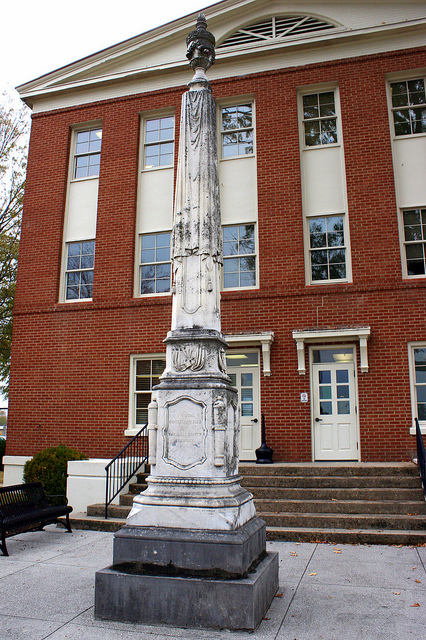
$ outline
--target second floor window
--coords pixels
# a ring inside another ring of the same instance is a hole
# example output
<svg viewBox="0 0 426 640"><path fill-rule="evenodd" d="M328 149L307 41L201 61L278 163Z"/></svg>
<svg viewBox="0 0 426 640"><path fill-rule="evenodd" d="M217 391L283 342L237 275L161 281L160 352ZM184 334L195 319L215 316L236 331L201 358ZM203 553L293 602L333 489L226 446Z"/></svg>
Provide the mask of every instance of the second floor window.
<svg viewBox="0 0 426 640"><path fill-rule="evenodd" d="M303 110L304 142L307 147L337 143L338 139L337 134L337 120L334 91L327 91L327 92L308 94L302 96Z"/></svg>
<svg viewBox="0 0 426 640"><path fill-rule="evenodd" d="M73 177L77 179L80 178L94 177L99 176L100 162L102 139L102 128L76 132L76 143L74 159L74 168Z"/></svg>
<svg viewBox="0 0 426 640"><path fill-rule="evenodd" d="M95 241L71 242L67 244L66 283L66 300L92 299L93 293L94 259L95 255Z"/></svg>
<svg viewBox="0 0 426 640"><path fill-rule="evenodd" d="M251 103L228 106L222 108L222 156L223 158L253 154L253 108Z"/></svg>
<svg viewBox="0 0 426 640"><path fill-rule="evenodd" d="M140 280L140 295L166 293L170 292L171 276L170 247L171 233L169 232L153 234L145 234L141 236Z"/></svg>
<svg viewBox="0 0 426 640"><path fill-rule="evenodd" d="M409 135L426 133L426 102L425 83L424 79L411 80L391 83L391 89L392 109L394 124L395 136Z"/></svg>
<svg viewBox="0 0 426 640"><path fill-rule="evenodd" d="M174 149L174 116L168 116L166 117L145 120L144 155L144 169L150 169L157 167L173 165Z"/></svg>

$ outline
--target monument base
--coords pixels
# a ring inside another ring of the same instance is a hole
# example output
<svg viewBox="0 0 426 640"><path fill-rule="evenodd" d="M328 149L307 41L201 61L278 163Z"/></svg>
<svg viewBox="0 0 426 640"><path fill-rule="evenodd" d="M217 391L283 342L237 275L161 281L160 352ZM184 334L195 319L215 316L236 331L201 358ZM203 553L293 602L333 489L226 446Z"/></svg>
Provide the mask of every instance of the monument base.
<svg viewBox="0 0 426 640"><path fill-rule="evenodd" d="M202 577L157 575L153 573L133 573L131 564L118 565L96 572L95 597L95 618L133 623L155 624L163 624L180 627L243 630L255 630L260 623L269 607L278 588L278 553L269 553L246 577L235 579L218 579Z"/></svg>

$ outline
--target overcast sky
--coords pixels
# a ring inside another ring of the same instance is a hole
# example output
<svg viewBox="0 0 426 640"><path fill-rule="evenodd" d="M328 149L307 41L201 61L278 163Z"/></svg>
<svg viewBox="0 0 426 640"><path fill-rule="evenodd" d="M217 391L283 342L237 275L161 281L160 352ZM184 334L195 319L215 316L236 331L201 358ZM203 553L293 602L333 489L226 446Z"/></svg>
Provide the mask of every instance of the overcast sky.
<svg viewBox="0 0 426 640"><path fill-rule="evenodd" d="M214 0L121 0L112 3L106 0L13 0L2 4L1 15L2 26L1 37L0 90L17 86L107 47L174 20L214 4Z"/></svg>

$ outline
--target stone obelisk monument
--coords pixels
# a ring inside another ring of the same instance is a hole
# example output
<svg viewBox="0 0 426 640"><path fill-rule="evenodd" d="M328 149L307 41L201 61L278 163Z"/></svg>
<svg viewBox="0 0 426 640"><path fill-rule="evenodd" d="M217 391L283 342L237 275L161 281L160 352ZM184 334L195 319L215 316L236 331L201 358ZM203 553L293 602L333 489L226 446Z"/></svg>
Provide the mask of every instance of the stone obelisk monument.
<svg viewBox="0 0 426 640"><path fill-rule="evenodd" d="M189 64L195 73L182 100L179 153L173 231L173 292L172 325L166 339L166 367L149 408L149 459L151 473L147 480L148 488L135 499L125 527L115 534L113 566L96 574L95 613L99 618L155 624L162 623L182 626L238 629L253 629L259 624L278 587L278 554L266 554L265 523L256 516L252 495L241 487L238 472L239 417L236 391L226 373L226 343L221 332L220 303L220 272L222 264L222 249L217 151L216 107L206 72L215 59L215 38L208 30L205 17L200 13L195 30L187 38Z"/></svg>

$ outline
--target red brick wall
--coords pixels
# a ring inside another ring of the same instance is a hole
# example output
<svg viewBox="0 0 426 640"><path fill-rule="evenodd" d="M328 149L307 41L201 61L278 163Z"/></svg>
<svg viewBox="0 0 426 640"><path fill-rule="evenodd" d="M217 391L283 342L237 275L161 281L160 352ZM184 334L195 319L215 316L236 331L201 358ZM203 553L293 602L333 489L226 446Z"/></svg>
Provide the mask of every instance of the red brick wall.
<svg viewBox="0 0 426 640"><path fill-rule="evenodd" d="M227 333L275 331L271 355L272 377L261 378L261 409L266 415L268 439L277 460L301 461L312 460L310 404L300 403L300 392L310 392L308 370L304 378L297 373L296 345L290 333L295 329L371 326L368 348L370 371L357 376L362 460L409 460L415 453L415 438L409 435L411 415L407 346L409 340L426 340L424 280L404 282L402 276L384 74L426 66L426 51L422 49L247 76L212 83L216 99L245 94L255 95L259 216L260 290L223 293L222 298L222 329ZM33 121L15 311L8 433L8 455L31 454L49 445L61 443L77 447L92 456L108 456L118 451L125 439L123 433L128 421L129 354L165 351L162 342L170 325L171 307L169 298L133 299L133 285L140 112L165 107L175 109L178 123L182 88L125 98L34 116ZM300 168L296 97L297 87L326 82L339 83L346 169L353 280L350 284L305 286ZM58 304L63 225L69 159L70 127L75 123L102 120L103 140L99 190L93 303Z"/></svg>

